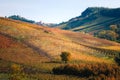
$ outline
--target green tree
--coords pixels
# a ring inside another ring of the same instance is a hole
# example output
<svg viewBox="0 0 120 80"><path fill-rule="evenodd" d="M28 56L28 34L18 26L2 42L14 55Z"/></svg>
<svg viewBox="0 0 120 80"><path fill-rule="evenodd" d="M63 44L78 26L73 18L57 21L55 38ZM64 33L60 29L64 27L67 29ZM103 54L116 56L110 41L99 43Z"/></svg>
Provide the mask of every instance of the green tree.
<svg viewBox="0 0 120 80"><path fill-rule="evenodd" d="M68 52L62 52L60 56L62 61L64 61L66 63L70 60L71 54Z"/></svg>

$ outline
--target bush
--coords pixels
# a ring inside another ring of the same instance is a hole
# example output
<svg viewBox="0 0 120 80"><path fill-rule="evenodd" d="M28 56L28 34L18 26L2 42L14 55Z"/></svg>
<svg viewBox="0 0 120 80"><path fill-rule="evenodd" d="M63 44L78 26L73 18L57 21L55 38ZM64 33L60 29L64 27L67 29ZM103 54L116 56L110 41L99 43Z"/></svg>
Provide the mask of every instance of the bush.
<svg viewBox="0 0 120 80"><path fill-rule="evenodd" d="M66 64L68 60L69 62L71 55L69 52L62 52L60 56L62 61L64 61Z"/></svg>
<svg viewBox="0 0 120 80"><path fill-rule="evenodd" d="M120 68L116 65L101 64L84 64L76 65L78 64L74 65L76 64L72 65L68 64L68 65L56 67L52 69L54 70L52 70L54 74L60 74L75 75L81 77L88 77L86 78L94 76L95 78L97 76L99 78L105 80L105 79L110 77L115 78L116 78L117 75L117 78L120 74Z"/></svg>
<svg viewBox="0 0 120 80"><path fill-rule="evenodd" d="M20 65L16 64L12 64L11 67L12 74L13 73L18 73L22 71L22 67Z"/></svg>

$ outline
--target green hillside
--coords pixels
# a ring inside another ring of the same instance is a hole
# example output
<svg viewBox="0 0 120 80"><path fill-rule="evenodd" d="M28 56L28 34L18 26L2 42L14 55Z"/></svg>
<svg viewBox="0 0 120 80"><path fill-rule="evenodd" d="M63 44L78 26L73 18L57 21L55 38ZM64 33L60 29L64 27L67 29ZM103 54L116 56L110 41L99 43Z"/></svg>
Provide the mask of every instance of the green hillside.
<svg viewBox="0 0 120 80"><path fill-rule="evenodd" d="M98 31L103 30L109 29L109 26L113 24L119 24L120 22L120 8L113 9L111 8L95 7L91 7L87 8L84 12L82 12L81 16L80 16L73 18L66 22L62 24L58 24L60 25L58 27L63 29L75 31L83 31L89 33L89 32L93 32L93 33Z"/></svg>

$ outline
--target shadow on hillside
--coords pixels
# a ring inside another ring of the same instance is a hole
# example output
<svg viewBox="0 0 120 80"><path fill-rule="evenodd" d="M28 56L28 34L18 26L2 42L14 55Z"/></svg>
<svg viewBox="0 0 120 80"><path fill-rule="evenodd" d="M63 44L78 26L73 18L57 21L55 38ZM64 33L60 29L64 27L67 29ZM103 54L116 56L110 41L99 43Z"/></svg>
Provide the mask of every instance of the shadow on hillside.
<svg viewBox="0 0 120 80"><path fill-rule="evenodd" d="M63 62L59 61L47 61L44 63L56 63L61 64Z"/></svg>
<svg viewBox="0 0 120 80"><path fill-rule="evenodd" d="M50 59L50 60L54 59L43 50L33 45L28 42L23 41L23 43L34 50L41 55L46 57Z"/></svg>
<svg viewBox="0 0 120 80"><path fill-rule="evenodd" d="M24 43L27 47L29 47L41 55L47 57L51 62L53 58L49 55L48 56L47 52L43 51L45 50L40 49L40 46L39 48L32 44L23 40L20 42ZM17 41L18 40L14 37L10 35L3 33L0 32L0 35L2 35L6 37L10 38Z"/></svg>

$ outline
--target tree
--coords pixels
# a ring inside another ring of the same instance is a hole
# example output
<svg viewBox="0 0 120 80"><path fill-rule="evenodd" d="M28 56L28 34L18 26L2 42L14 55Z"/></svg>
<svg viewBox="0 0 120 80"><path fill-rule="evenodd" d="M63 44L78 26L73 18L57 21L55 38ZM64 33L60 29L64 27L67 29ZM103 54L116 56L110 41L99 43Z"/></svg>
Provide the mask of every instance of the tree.
<svg viewBox="0 0 120 80"><path fill-rule="evenodd" d="M106 31L105 30L101 30L103 31L98 32L98 37L105 39L106 37L105 33L106 35Z"/></svg>
<svg viewBox="0 0 120 80"><path fill-rule="evenodd" d="M110 30L102 30L104 31L100 31L98 34L98 37L103 38L109 40L116 41L116 40L118 36L119 35L115 32Z"/></svg>
<svg viewBox="0 0 120 80"><path fill-rule="evenodd" d="M62 61L64 61L66 63L70 60L71 54L68 52L62 52L60 56Z"/></svg>
<svg viewBox="0 0 120 80"><path fill-rule="evenodd" d="M117 25L110 25L110 29L115 32L116 32L117 28L118 30Z"/></svg>
<svg viewBox="0 0 120 80"><path fill-rule="evenodd" d="M118 36L118 34L116 32L109 30L106 32L106 35L108 39L109 40L116 41L116 40Z"/></svg>

